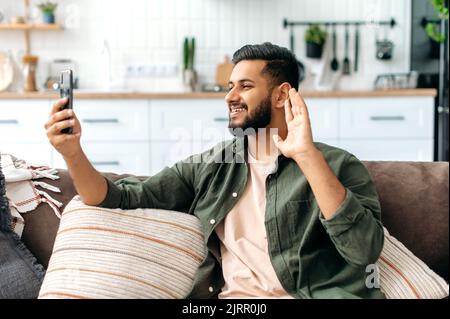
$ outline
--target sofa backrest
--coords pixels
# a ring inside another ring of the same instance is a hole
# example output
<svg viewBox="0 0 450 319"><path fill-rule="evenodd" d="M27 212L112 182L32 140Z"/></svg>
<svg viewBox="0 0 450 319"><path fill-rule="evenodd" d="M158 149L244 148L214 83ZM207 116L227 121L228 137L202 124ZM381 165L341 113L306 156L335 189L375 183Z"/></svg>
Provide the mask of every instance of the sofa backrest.
<svg viewBox="0 0 450 319"><path fill-rule="evenodd" d="M449 237L449 216L449 162L367 162L365 164L374 180L380 199L382 210L382 221L391 234L402 242L431 268L448 281L449 255L448 251ZM41 204L34 212L24 215L25 225L23 240L28 247L46 268L52 251L53 244L60 221L46 204ZM66 205L76 194L67 170L59 170L60 181L45 181L61 188L62 193L53 196ZM103 174L113 180L131 175L120 175L109 173Z"/></svg>
<svg viewBox="0 0 450 319"><path fill-rule="evenodd" d="M400 241L431 268L448 281L449 261L449 162L410 162L390 161L368 162L363 162L368 169L375 183L380 200L382 211L382 222L389 232Z"/></svg>

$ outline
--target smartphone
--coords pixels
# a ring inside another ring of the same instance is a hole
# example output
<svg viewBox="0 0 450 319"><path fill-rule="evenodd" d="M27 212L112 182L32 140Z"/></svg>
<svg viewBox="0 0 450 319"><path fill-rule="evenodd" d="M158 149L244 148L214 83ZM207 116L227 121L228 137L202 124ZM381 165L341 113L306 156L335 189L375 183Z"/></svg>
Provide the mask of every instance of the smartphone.
<svg viewBox="0 0 450 319"><path fill-rule="evenodd" d="M61 110L68 109L73 109L73 74L72 70L68 69L70 70L65 70L61 72L60 77L60 97L63 98L67 97L68 99L67 103L61 108ZM61 133L66 134L72 134L74 128L70 127L62 130L61 129Z"/></svg>

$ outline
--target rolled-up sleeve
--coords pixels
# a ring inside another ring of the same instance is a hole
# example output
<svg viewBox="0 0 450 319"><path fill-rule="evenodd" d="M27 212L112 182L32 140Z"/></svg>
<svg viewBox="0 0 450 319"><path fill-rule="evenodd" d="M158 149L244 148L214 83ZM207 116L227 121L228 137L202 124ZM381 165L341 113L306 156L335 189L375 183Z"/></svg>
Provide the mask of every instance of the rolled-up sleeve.
<svg viewBox="0 0 450 319"><path fill-rule="evenodd" d="M343 202L330 219L326 220L321 212L319 216L320 220L342 257L348 262L360 266L371 264L376 262L380 255L384 244L384 236L383 227L381 221L381 208L375 186L367 169L362 162L353 155L349 154L340 171L338 178L346 189L346 195Z"/></svg>
<svg viewBox="0 0 450 319"><path fill-rule="evenodd" d="M194 164L185 160L177 163L173 166L164 168L161 172L142 181L134 177L129 177L115 181L107 179L108 190L105 199L97 206L108 208L134 209L137 208L153 208L183 211L187 211L194 198L193 175Z"/></svg>

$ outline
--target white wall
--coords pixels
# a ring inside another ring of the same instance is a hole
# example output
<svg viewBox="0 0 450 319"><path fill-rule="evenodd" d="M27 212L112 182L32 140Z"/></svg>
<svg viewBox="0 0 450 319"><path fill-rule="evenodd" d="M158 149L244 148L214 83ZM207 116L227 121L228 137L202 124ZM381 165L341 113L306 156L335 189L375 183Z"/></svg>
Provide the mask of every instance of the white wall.
<svg viewBox="0 0 450 319"><path fill-rule="evenodd" d="M196 65L203 81L213 82L216 64L220 62L225 54L231 54L244 44L268 41L284 46L289 47L289 32L281 26L283 18L294 20L372 20L395 18L399 25L389 32L389 37L395 44L394 59L386 63L375 60L375 27L364 27L361 31L360 71L356 74L345 78L341 81L341 89L358 89L371 88L376 74L388 72L405 72L409 70L410 58L410 0L130 0L126 1L112 0L58 0L57 20L66 26L63 32L32 32L32 51L40 57L39 75L41 80L46 75L49 61L56 58L70 58L77 61L81 88L100 88L102 83L101 68L102 63L101 44L106 38L112 46L113 76L119 79L124 73L127 65L180 65L182 38L187 35L196 35L198 47ZM16 31L0 31L0 51L11 50L15 56L24 51L23 33ZM0 0L0 9L6 17L23 14L23 5L21 0ZM303 28L296 28L296 54L308 65L312 62L304 58ZM343 28L338 35L340 56L343 60ZM33 15L36 20L40 19L38 12L33 9ZM353 29L351 29L351 50L353 46ZM41 1L31 0L32 5Z"/></svg>

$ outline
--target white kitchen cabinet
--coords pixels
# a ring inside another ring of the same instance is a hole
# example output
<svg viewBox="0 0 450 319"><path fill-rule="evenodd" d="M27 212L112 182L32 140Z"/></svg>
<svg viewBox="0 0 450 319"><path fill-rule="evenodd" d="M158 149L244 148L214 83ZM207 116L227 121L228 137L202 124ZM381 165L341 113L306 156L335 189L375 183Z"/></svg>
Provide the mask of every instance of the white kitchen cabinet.
<svg viewBox="0 0 450 319"><path fill-rule="evenodd" d="M179 161L184 159L193 154L200 153L212 147L223 140L231 139L232 137L228 130L228 125L229 119L228 112L228 108L224 100L206 99L194 99L192 100L154 100L150 102L151 142L151 174L154 175L166 166L170 166Z"/></svg>
<svg viewBox="0 0 450 319"><path fill-rule="evenodd" d="M339 102L339 146L353 153L361 160L388 160L421 161L433 161L434 113L434 102L433 97L379 97L375 98L341 98Z"/></svg>
<svg viewBox="0 0 450 319"><path fill-rule="evenodd" d="M126 173L141 175L148 175L150 171L150 137L148 100L78 100L74 105L74 110L82 126L81 144L90 161L96 169L103 172ZM63 158L55 152L53 164L57 167L66 168Z"/></svg>
<svg viewBox="0 0 450 319"><path fill-rule="evenodd" d="M378 161L382 160L387 161L433 161L433 146L434 144L432 139L351 139L345 139L340 141L340 147L355 155L359 160L374 161Z"/></svg>
<svg viewBox="0 0 450 319"><path fill-rule="evenodd" d="M382 98L378 97L376 98L349 98L340 100L340 135L340 139L353 138L432 138L434 133L434 102L432 97L390 97Z"/></svg>
<svg viewBox="0 0 450 319"><path fill-rule="evenodd" d="M83 143L82 146L89 160L98 171L105 172L112 172L120 174L125 173L148 176L151 170L150 163L150 147L148 141L146 142L101 142ZM54 166L57 168L68 168L60 154L54 154Z"/></svg>
<svg viewBox="0 0 450 319"><path fill-rule="evenodd" d="M47 140L44 126L48 118L50 111L50 102L45 100L0 100L0 143L37 142L44 142Z"/></svg>
<svg viewBox="0 0 450 319"><path fill-rule="evenodd" d="M337 139L339 134L339 107L338 100L334 99L322 98L308 98L310 99L305 99L310 117L313 136L315 140L320 142L331 139Z"/></svg>
<svg viewBox="0 0 450 319"><path fill-rule="evenodd" d="M208 99L194 99L192 100L154 100L150 102L151 134L151 139L155 141L176 141L181 139L207 141L219 141L230 136L227 129L229 120L228 112L228 108L224 100Z"/></svg>
<svg viewBox="0 0 450 319"><path fill-rule="evenodd" d="M148 141L150 138L148 100L78 100L74 105L74 110L82 126L82 137L85 142L112 141Z"/></svg>
<svg viewBox="0 0 450 319"><path fill-rule="evenodd" d="M119 173L129 173L141 175L153 175L163 168L196 153L200 153L212 147L218 143L233 138L228 130L228 107L223 99L132 99L128 100L104 99L87 100L79 99L74 105L74 109L82 125L82 145L92 163L98 170ZM345 149L354 154L362 160L386 160L433 161L434 109L434 97L401 97L367 97L349 98L345 97L327 98L312 97L306 99L310 115L314 140ZM0 151L12 154L31 162L38 162L65 169L65 163L59 154L49 145L43 125L47 120L53 100L0 100Z"/></svg>
<svg viewBox="0 0 450 319"><path fill-rule="evenodd" d="M4 153L8 153L32 163L47 165L52 166L52 157L50 145L47 141L46 132L44 126L48 118L50 111L50 102L46 100L0 100L0 152Z"/></svg>

